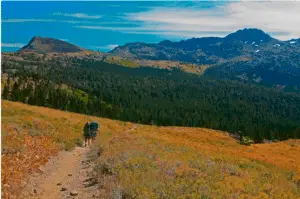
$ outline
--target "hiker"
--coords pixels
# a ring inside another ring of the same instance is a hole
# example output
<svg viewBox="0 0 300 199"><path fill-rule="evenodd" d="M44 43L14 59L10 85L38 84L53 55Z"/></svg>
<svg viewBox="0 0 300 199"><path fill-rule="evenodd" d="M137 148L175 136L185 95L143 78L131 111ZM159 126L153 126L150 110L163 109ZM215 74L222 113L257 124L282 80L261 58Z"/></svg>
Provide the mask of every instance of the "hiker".
<svg viewBox="0 0 300 199"><path fill-rule="evenodd" d="M84 147L88 147L89 144L90 146L90 137L89 126L89 122L87 122L84 127L84 137L85 139L84 143Z"/></svg>
<svg viewBox="0 0 300 199"><path fill-rule="evenodd" d="M84 146L86 147L90 147L92 145L92 141L95 140L96 137L99 129L99 126L97 122L87 122L84 127L84 132L85 142Z"/></svg>

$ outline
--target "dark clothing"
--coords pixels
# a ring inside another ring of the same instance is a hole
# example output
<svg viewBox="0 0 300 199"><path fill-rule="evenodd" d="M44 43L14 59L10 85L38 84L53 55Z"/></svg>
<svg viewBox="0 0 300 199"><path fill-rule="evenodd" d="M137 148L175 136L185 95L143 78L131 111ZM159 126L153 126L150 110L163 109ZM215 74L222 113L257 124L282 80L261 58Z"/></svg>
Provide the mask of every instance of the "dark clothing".
<svg viewBox="0 0 300 199"><path fill-rule="evenodd" d="M90 131L90 136L91 138L95 138L97 135L97 131Z"/></svg>
<svg viewBox="0 0 300 199"><path fill-rule="evenodd" d="M89 125L90 124L86 123L84 129L84 137L88 138L92 137L90 135L89 129Z"/></svg>
<svg viewBox="0 0 300 199"><path fill-rule="evenodd" d="M84 137L89 138L95 138L97 135L99 127L98 123L94 122L90 122L92 123L86 123L84 129Z"/></svg>

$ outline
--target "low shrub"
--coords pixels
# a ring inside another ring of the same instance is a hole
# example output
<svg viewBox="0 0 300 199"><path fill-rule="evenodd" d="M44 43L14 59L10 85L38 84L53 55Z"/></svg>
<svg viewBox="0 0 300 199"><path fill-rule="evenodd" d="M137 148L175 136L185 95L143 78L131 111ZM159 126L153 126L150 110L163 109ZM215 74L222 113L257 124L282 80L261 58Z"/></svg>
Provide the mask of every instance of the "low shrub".
<svg viewBox="0 0 300 199"><path fill-rule="evenodd" d="M240 144L249 146L250 145L255 142L248 136L242 136L241 141L240 139Z"/></svg>

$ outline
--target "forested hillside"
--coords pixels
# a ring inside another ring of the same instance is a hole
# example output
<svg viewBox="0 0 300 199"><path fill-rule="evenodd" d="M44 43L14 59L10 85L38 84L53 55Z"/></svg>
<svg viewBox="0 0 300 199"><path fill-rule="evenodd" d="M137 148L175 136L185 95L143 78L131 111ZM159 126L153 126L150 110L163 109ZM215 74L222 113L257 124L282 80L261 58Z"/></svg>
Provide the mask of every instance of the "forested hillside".
<svg viewBox="0 0 300 199"><path fill-rule="evenodd" d="M20 61L12 61L4 62L2 66L5 73L5 85L2 98L6 99L82 113L147 124L186 126L196 126L224 130L233 133L241 132L258 142L268 139L275 139L300 138L300 94L294 93L288 93L253 85L243 84L231 81L211 80L177 70L164 70L148 68L127 68L99 61L73 58L67 66L60 62L35 62L34 66Z"/></svg>

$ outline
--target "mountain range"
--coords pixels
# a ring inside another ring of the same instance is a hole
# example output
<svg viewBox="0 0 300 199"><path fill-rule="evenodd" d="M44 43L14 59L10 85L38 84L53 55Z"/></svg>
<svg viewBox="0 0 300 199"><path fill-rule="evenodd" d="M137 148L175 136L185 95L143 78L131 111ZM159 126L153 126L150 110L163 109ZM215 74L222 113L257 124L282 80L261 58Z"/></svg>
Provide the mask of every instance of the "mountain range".
<svg viewBox="0 0 300 199"><path fill-rule="evenodd" d="M224 79L232 79L236 80L249 81L253 83L273 84L300 86L300 38L286 41L277 40L261 30L257 29L243 29L230 34L223 38L217 37L194 38L177 42L173 42L168 40L163 41L156 44L148 44L139 42L131 43L113 49L110 53L120 56L136 59L165 60L186 62L201 65L207 65L204 75Z"/></svg>
<svg viewBox="0 0 300 199"><path fill-rule="evenodd" d="M109 53L126 57L139 58L157 60L168 60L189 62L203 64L213 64L218 63L221 61L233 59L239 57L245 57L249 58L258 56L265 53L284 54L290 52L300 52L300 39L295 39L287 41L281 41L273 38L261 30L257 29L243 29L230 34L223 38L217 37L212 37L194 38L177 42L173 42L168 40L165 40L156 44L150 44L138 42L125 44L124 46L118 46Z"/></svg>
<svg viewBox="0 0 300 199"><path fill-rule="evenodd" d="M49 54L54 53L60 53L60 55L73 53L86 56L86 52L90 52L94 56L88 55L88 59L99 59L107 62L125 66L136 67L149 67L173 69L175 67L187 72L190 72L219 79L227 79L273 86L275 85L283 87L289 86L297 90L300 85L300 38L286 41L281 41L273 38L262 30L245 28L230 34L223 38L217 37L211 37L195 38L174 42L167 40L154 44L150 44L139 42L129 43L115 48L108 53L103 53L93 52L61 40L51 38L33 37L28 44L19 50L20 53L32 52Z"/></svg>

